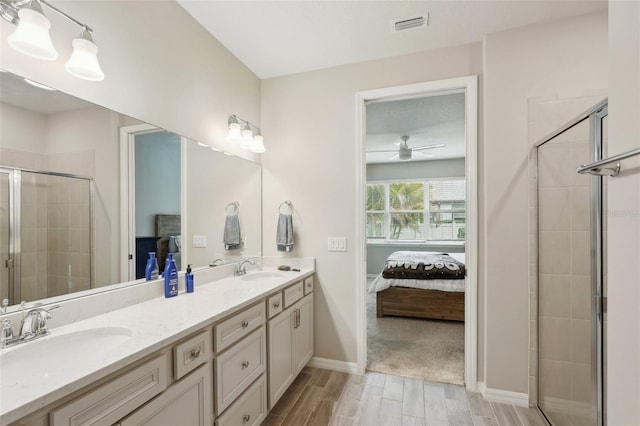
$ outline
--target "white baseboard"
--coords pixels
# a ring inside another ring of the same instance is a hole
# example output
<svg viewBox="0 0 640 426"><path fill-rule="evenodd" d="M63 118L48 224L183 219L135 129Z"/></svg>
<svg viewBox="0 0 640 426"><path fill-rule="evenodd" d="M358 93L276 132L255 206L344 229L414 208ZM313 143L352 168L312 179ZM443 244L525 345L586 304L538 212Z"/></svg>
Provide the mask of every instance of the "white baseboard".
<svg viewBox="0 0 640 426"><path fill-rule="evenodd" d="M312 357L307 365L311 367L327 369L353 374L363 374L363 372L359 371L357 363L348 362L344 361L340 361L329 359L317 357Z"/></svg>
<svg viewBox="0 0 640 426"><path fill-rule="evenodd" d="M484 382L478 382L477 390L483 395L484 399L488 401L519 406L525 407L529 407L529 397L527 393L514 392L487 388Z"/></svg>

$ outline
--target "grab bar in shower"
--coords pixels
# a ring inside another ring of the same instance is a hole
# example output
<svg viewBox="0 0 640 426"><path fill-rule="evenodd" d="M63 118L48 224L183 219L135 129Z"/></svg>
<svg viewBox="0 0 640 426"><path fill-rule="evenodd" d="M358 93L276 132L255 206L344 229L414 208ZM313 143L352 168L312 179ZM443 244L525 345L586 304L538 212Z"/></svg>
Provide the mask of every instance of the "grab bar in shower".
<svg viewBox="0 0 640 426"><path fill-rule="evenodd" d="M620 161L627 158L637 155L640 155L640 148L634 149L621 154L604 159L591 163L579 166L576 171L581 174L587 173L595 175L613 177L618 175L621 168ZM616 163L608 167L602 167L612 163Z"/></svg>

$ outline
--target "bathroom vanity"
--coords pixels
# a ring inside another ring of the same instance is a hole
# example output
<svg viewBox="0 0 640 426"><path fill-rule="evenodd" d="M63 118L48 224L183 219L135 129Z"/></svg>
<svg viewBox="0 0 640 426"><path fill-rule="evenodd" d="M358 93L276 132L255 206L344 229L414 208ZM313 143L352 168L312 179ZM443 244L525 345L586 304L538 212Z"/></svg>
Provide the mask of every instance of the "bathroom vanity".
<svg viewBox="0 0 640 426"><path fill-rule="evenodd" d="M0 354L0 424L25 425L182 425L259 425L313 354L313 259L298 271L279 271L272 267L238 276L231 275L202 284L205 274L196 274L196 291L168 299L158 297L52 329L50 336L2 350Z"/></svg>

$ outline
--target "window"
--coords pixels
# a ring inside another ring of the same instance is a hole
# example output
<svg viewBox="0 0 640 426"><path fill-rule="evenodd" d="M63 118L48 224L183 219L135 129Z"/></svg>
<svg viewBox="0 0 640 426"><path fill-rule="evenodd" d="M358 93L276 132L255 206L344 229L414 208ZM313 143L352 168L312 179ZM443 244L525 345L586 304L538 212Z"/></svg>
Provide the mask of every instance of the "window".
<svg viewBox="0 0 640 426"><path fill-rule="evenodd" d="M447 180L434 180L399 182L384 182L367 184L366 221L366 234L368 242L402 242L451 241L465 241L465 179L449 179Z"/></svg>

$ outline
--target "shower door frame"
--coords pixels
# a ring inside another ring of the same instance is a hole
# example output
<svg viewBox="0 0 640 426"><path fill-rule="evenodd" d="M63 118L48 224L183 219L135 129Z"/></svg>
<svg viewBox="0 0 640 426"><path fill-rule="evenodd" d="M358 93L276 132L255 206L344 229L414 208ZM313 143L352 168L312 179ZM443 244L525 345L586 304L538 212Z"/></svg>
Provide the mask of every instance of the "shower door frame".
<svg viewBox="0 0 640 426"><path fill-rule="evenodd" d="M0 173L7 173L9 177L9 257L5 266L9 269L9 282L8 293L10 304L17 304L22 298L21 283L21 266L22 246L21 242L22 226L21 222L22 202L22 173L28 173L84 180L89 181L89 288L95 288L94 245L93 201L95 194L95 190L93 178L79 175L8 166L0 166Z"/></svg>
<svg viewBox="0 0 640 426"><path fill-rule="evenodd" d="M597 426L606 425L605 406L605 399L606 367L605 339L603 318L606 311L606 296L603 292L603 273L605 249L603 235L603 177L593 175L591 179L590 191L591 243L590 253L592 258L591 273L591 293L593 297L591 301L592 322L591 355L596 367L591 370L592 399L595 403L595 416ZM603 159L602 121L608 114L608 98L601 101L542 139L533 146L536 151L536 200L538 196L538 149L555 138L583 122L589 119L590 133L590 148L593 158L586 160L597 161ZM549 424L553 424L541 408L539 404L540 400L540 388L539 384L540 374L540 338L538 325L537 343L536 348L537 353L536 390L536 408ZM539 237L538 241L536 265L540 266ZM538 273L537 287L540 282L540 274ZM537 298L541 294L537 289ZM537 305L540 310L540 299ZM535 204L539 207L539 200ZM539 321L539 312L536 320Z"/></svg>
<svg viewBox="0 0 640 426"><path fill-rule="evenodd" d="M21 226L19 205L21 204L21 193L20 189L21 183L21 174L19 169L3 166L0 169L0 173L8 175L9 205L9 209L8 257L5 261L4 267L8 270L8 299L10 303L21 298L21 290L19 286L16 286L16 282L20 282L21 268L21 243L20 232L15 232L16 229L20 229Z"/></svg>

